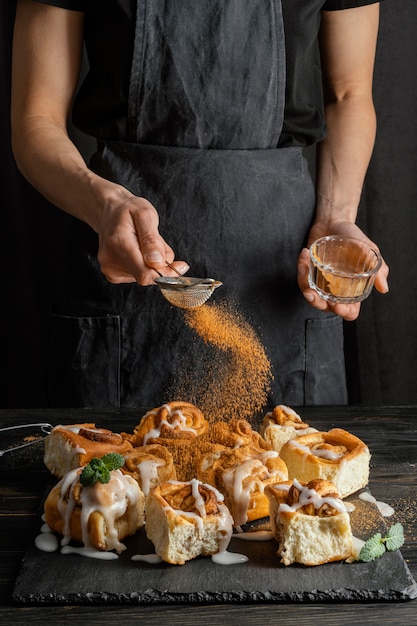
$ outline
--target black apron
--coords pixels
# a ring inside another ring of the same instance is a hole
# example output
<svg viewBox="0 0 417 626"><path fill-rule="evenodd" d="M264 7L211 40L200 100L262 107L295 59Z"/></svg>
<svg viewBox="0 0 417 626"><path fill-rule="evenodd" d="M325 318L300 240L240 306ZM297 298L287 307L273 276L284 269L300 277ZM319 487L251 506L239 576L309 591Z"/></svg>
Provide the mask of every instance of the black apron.
<svg viewBox="0 0 417 626"><path fill-rule="evenodd" d="M125 140L101 141L90 165L94 171L152 202L160 215L160 231L178 257L190 263L192 276L210 276L223 282L210 301L231 300L257 332L271 362L273 377L270 402L292 405L339 404L346 403L342 319L317 312L307 304L296 283L297 260L313 218L315 202L314 190L307 164L299 148L276 149L284 118L285 72L285 38L280 1L258 0L242 5L241 0L151 0L138 0L135 42L129 97L129 137ZM97 236L84 224L75 220L64 292L54 308L50 387L51 406L156 406L173 398L167 396L179 382L184 368L203 378L207 359L216 358L212 348L203 343L185 324L183 312L166 302L156 286L112 285L105 280L97 264Z"/></svg>

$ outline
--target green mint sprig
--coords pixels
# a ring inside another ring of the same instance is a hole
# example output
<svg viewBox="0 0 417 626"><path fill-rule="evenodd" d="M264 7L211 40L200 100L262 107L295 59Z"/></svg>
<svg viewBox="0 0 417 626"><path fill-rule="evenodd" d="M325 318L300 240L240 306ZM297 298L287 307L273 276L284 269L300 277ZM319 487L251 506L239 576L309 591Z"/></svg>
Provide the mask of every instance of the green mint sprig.
<svg viewBox="0 0 417 626"><path fill-rule="evenodd" d="M404 533L402 523L396 523L389 528L385 537L382 537L381 533L377 533L365 542L359 554L359 560L366 562L370 562L381 556L387 551L394 551L400 548L404 543Z"/></svg>
<svg viewBox="0 0 417 626"><path fill-rule="evenodd" d="M118 469L124 464L124 457L118 453L109 453L100 458L93 457L87 466L85 466L80 476L80 482L85 487L93 486L96 482L100 482L106 484L110 481L111 475L111 471Z"/></svg>

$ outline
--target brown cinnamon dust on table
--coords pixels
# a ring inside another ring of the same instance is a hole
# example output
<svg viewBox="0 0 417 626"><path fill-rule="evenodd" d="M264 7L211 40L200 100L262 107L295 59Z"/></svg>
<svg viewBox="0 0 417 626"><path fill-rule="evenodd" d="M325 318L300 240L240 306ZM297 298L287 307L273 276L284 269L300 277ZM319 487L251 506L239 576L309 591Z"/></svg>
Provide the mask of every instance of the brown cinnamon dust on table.
<svg viewBox="0 0 417 626"><path fill-rule="evenodd" d="M190 389L190 380L182 381L183 389L176 389L177 396L186 394L188 398L198 406L208 421L228 421L235 417L251 419L265 407L272 377L271 372L271 365L264 348L254 330L238 311L229 303L205 304L197 308L184 311L185 322L204 342L215 348L205 368L204 380L192 381Z"/></svg>

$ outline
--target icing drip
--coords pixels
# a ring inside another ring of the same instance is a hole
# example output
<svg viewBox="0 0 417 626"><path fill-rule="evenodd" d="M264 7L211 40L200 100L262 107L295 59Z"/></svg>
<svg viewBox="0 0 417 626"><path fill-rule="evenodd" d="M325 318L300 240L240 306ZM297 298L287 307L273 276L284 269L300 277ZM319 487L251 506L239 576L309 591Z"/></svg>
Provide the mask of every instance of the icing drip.
<svg viewBox="0 0 417 626"><path fill-rule="evenodd" d="M342 500L334 497L321 497L316 490L301 485L295 478L293 484L300 493L298 501L291 506L282 502L279 506L278 512L294 512L306 505L313 504L314 508L318 509L325 504L327 504L336 510L340 513L346 512L346 507Z"/></svg>
<svg viewBox="0 0 417 626"><path fill-rule="evenodd" d="M343 453L339 452L336 453L329 449L311 449L307 446L299 443L296 439L292 439L290 443L293 447L297 448L302 451L306 455L311 455L328 460L333 461L337 461L345 455Z"/></svg>
<svg viewBox="0 0 417 626"><path fill-rule="evenodd" d="M141 487L143 492L145 496L149 493L151 485L153 481L157 481L158 477L158 467L165 465L163 460L152 459L142 461L138 466L138 470L140 474L141 483Z"/></svg>
<svg viewBox="0 0 417 626"><path fill-rule="evenodd" d="M172 409L167 403L160 408L164 408L167 410L169 418L175 418L170 421L166 419L162 419L158 428L150 430L143 438L143 445L145 445L149 439L159 438L161 435L161 430L163 426L171 430L178 428L183 431L187 431L197 435L197 431L193 428L187 427L186 423L187 423L186 417L183 412L179 409L172 410ZM154 410L148 412L145 416L158 414L158 410Z"/></svg>
<svg viewBox="0 0 417 626"><path fill-rule="evenodd" d="M362 501L366 501L375 504L383 517L389 517L393 515L395 511L391 506L384 502L378 501L368 492L363 492L358 496Z"/></svg>
<svg viewBox="0 0 417 626"><path fill-rule="evenodd" d="M120 552L127 548L119 541L115 521L129 511L128 523L129 533L132 534L136 529L136 506L138 498L138 489L137 484L129 475L123 475L120 470L113 470L111 474L110 482L104 485L98 481L93 487L83 487L80 492L82 541L86 549L95 549L91 544L88 529L88 520L93 512L100 512L105 520L106 534L105 538L107 550L116 550ZM83 467L70 472L61 480L60 497L58 504L58 509L64 522L62 546L67 546L71 540L70 525L70 520L76 504L74 496L74 490ZM80 553L80 549L71 549ZM67 549L64 553L69 553Z"/></svg>
<svg viewBox="0 0 417 626"><path fill-rule="evenodd" d="M278 453L274 451L265 451L257 459L249 459L238 465L225 469L222 474L223 481L226 491L231 496L233 503L233 508L232 513L235 526L239 527L247 521L248 517L248 511L251 500L251 495L255 492L264 493L265 481L273 477L278 480L277 472L270 473L266 465L268 459L279 457ZM282 475L283 480L287 477Z"/></svg>
<svg viewBox="0 0 417 626"><path fill-rule="evenodd" d="M204 483L204 487L213 491L217 499L219 512L218 519L219 552L225 552L230 542L232 536L233 520L229 510L224 503L224 497L216 488ZM172 511L177 515L192 519L196 524L200 532L203 532L204 527L203 520L207 517L204 499L200 493L199 487L202 483L198 479L193 479L187 483L191 485L195 506L198 512L186 511L172 508L168 503L163 509L165 511ZM184 483L177 481L168 481L172 484L183 485Z"/></svg>

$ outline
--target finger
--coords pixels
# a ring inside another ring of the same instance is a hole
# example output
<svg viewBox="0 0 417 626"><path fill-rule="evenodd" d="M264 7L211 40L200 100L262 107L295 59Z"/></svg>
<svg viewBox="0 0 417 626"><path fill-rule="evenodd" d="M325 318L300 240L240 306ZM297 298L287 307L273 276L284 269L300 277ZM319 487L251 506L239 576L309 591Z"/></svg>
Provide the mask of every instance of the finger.
<svg viewBox="0 0 417 626"><path fill-rule="evenodd" d="M140 249L145 264L149 267L156 269L164 267L166 264L167 251L171 251L160 234L158 229L159 225L159 218L156 210L151 203L144 199L142 199L140 210L132 212L132 218L134 222Z"/></svg>
<svg viewBox="0 0 417 626"><path fill-rule="evenodd" d="M344 304L336 303L330 305L330 309L337 315L341 317L347 321L353 321L358 318L360 312L360 308L361 304L360 302L356 303Z"/></svg>
<svg viewBox="0 0 417 626"><path fill-rule="evenodd" d="M389 269L388 265L383 261L381 268L376 277L375 282L375 287L379 293L388 293L389 289L388 281Z"/></svg>
<svg viewBox="0 0 417 626"><path fill-rule="evenodd" d="M110 274L104 274L105 277L109 283L114 284L134 283L137 282L135 277L134 277L130 275L122 274L112 273Z"/></svg>
<svg viewBox="0 0 417 626"><path fill-rule="evenodd" d="M300 253L298 260L297 273L297 278L298 284L301 290L304 291L309 288L308 280L309 266L309 260L310 258L308 249L304 248Z"/></svg>

